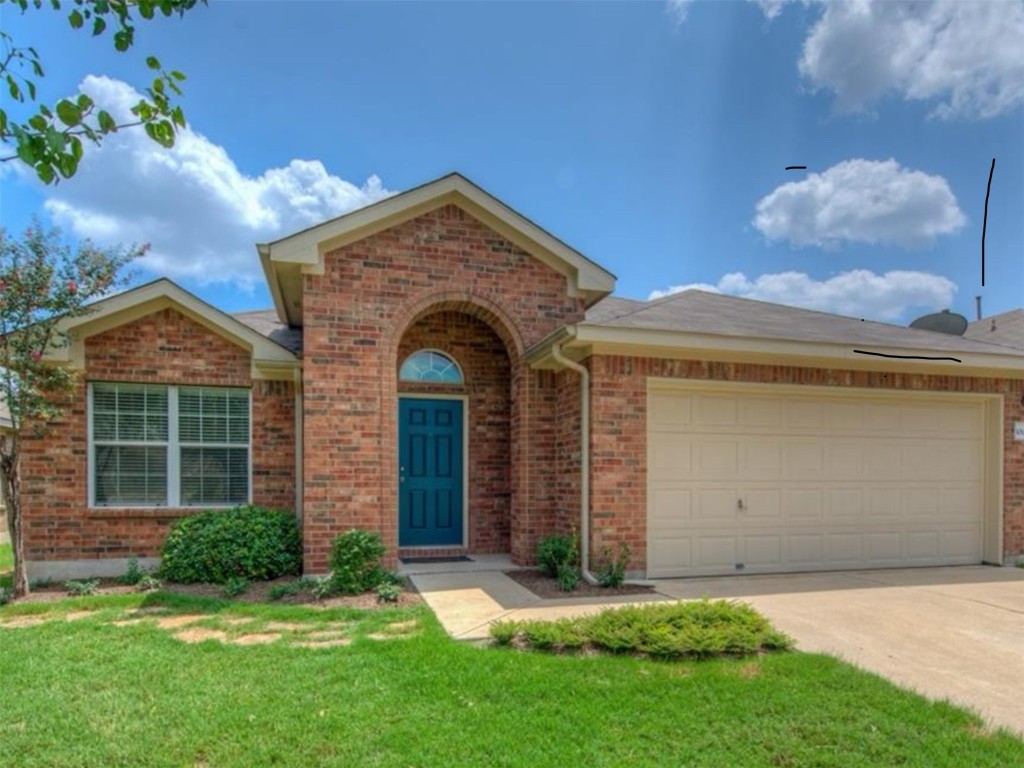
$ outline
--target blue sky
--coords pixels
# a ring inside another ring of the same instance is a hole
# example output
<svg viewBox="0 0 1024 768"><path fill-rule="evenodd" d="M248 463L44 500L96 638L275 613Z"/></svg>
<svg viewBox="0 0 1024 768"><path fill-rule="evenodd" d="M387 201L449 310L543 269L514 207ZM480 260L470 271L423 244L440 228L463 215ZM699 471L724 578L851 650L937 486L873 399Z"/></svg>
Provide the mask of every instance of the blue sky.
<svg viewBox="0 0 1024 768"><path fill-rule="evenodd" d="M786 3L756 3L347 3L215 2L178 20L141 23L134 51L117 55L109 42L71 31L61 16L46 11L20 16L4 6L3 29L38 49L48 70L42 98L58 98L82 88L117 112L147 83L143 57L152 54L188 75L183 103L191 128L172 151L161 150L138 133L124 132L88 155L77 178L46 189L7 162L0 178L2 224L20 231L36 213L71 235L106 243L151 241L154 252L137 279L166 275L228 311L269 306L254 246L456 169L619 276L617 293L634 299L692 284L741 295L901 323L946 306L974 318L974 295L982 294L986 316L1024 305L1024 0L986 3ZM988 217L984 289L981 285L981 232L989 164L996 159Z"/></svg>

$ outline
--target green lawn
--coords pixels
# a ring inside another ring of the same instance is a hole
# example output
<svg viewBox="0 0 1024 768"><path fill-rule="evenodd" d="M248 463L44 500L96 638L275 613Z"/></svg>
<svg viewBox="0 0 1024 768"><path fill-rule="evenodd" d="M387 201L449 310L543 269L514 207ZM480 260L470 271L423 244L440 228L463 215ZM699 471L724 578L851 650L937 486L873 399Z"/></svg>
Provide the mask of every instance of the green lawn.
<svg viewBox="0 0 1024 768"><path fill-rule="evenodd" d="M0 543L0 575L4 575L7 572L13 570L13 551L11 543Z"/></svg>
<svg viewBox="0 0 1024 768"><path fill-rule="evenodd" d="M567 657L467 645L448 640L426 608L373 612L325 611L293 606L254 606L159 595L86 598L0 609L0 742L5 766L571 766L1003 766L1024 764L1024 743L1003 732L988 733L976 718L946 704L932 703L828 657L782 653L756 659L695 662L654 662L625 657ZM228 637L286 627L273 645L185 644L155 622L177 613L205 615L197 625ZM352 645L322 649L295 647L310 632L337 627ZM132 619L130 612L143 604L171 610ZM31 627L10 627L32 615L49 620ZM137 623L115 627L126 616Z"/></svg>

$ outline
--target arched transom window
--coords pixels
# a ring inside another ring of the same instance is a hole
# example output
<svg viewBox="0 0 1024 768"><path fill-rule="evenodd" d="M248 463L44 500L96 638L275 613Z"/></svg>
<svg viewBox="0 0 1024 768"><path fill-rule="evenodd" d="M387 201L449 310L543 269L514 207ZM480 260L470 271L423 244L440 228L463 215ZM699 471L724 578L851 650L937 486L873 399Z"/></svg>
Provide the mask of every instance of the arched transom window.
<svg viewBox="0 0 1024 768"><path fill-rule="evenodd" d="M463 376L458 364L449 356L437 350L425 349L412 353L402 364L399 374L399 380L405 382L420 382L454 384L463 384Z"/></svg>

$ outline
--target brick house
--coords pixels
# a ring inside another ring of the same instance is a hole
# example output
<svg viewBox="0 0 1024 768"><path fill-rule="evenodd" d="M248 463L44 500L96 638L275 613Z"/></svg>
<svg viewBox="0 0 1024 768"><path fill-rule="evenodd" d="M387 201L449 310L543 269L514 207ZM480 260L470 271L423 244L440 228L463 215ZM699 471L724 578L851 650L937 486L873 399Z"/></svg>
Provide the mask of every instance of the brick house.
<svg viewBox="0 0 1024 768"><path fill-rule="evenodd" d="M155 558L170 523L196 510L245 502L295 509L302 524L307 573L324 573L332 537L354 526L381 531L392 563L397 556L510 553L516 563L529 563L540 537L577 528L594 564L607 547L629 544L632 572L652 577L1000 562L1024 553L1024 441L1014 439L1014 424L1024 421L1024 342L986 337L979 327L963 338L690 290L648 303L612 297L614 276L456 173L257 249L276 307L230 316L163 279L99 302L94 313L69 326L74 343L54 353L54 363L76 366L83 374L66 415L49 438L24 443L25 546L30 576L63 577L120 573L129 557Z"/></svg>

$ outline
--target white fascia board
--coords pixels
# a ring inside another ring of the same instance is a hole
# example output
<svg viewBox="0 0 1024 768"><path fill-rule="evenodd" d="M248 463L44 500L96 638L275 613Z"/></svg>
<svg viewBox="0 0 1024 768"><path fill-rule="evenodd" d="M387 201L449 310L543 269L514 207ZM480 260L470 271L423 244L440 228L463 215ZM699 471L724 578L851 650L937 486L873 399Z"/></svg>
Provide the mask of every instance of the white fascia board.
<svg viewBox="0 0 1024 768"><path fill-rule="evenodd" d="M71 362L79 366L84 364L83 341L89 337L168 307L175 309L231 342L249 351L254 359L262 365L298 366L300 361L292 352L166 279L161 279L97 302L92 307L92 311L86 315L61 321L59 328L73 337L72 345L56 349L46 358L55 362Z"/></svg>
<svg viewBox="0 0 1024 768"><path fill-rule="evenodd" d="M840 367L849 369L928 373L973 376L987 375L1024 379L1024 356L909 348L875 345L826 343L725 336L681 332L578 325L575 339L565 347L588 347L593 354L611 354L647 357L666 356L678 359L683 358L815 367ZM914 359L921 358L955 358L961 362L945 359ZM877 354L860 354L854 349Z"/></svg>

